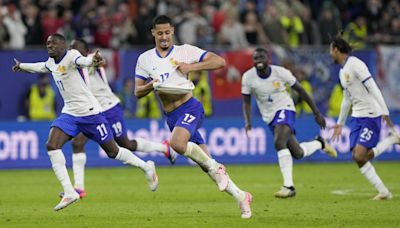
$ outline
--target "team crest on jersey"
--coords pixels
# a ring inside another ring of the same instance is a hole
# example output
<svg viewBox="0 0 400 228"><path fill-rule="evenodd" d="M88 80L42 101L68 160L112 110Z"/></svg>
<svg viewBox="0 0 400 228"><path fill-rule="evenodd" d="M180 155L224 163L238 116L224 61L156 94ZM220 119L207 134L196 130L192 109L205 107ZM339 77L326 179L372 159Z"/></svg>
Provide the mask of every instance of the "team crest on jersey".
<svg viewBox="0 0 400 228"><path fill-rule="evenodd" d="M57 71L62 72L60 73L65 73L66 71L66 67L61 65L59 67L58 65Z"/></svg>
<svg viewBox="0 0 400 228"><path fill-rule="evenodd" d="M173 67L176 67L177 65L177 61L175 59L171 58L170 57L170 62Z"/></svg>
<svg viewBox="0 0 400 228"><path fill-rule="evenodd" d="M273 81L272 84L273 88L276 89L280 88L281 84L279 81Z"/></svg>

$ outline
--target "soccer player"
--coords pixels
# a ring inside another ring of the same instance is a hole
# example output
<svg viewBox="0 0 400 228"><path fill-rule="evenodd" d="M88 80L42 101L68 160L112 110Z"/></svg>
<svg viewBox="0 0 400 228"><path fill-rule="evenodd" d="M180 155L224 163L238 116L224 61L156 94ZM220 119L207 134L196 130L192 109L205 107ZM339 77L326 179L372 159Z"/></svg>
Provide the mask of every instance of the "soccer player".
<svg viewBox="0 0 400 228"><path fill-rule="evenodd" d="M170 18L164 15L156 17L153 21L152 34L155 40L155 48L149 50L141 54L138 59L136 67L135 94L138 98L145 96L153 90L157 92L162 102L168 125L172 133L170 141L170 146L178 153L189 158L198 164L211 178L217 184L220 191L225 191L232 195L238 203L241 210L241 218L251 218L251 210L250 206L252 199L251 194L238 188L229 177L225 170L225 167L211 158L205 143L198 130L201 126L204 116L204 110L201 103L192 97L193 84L188 78L188 73L193 71L212 70L220 68L226 65L224 59L212 52L205 51L197 47L185 44L180 46L173 43L174 28Z"/></svg>
<svg viewBox="0 0 400 228"><path fill-rule="evenodd" d="M243 74L242 81L243 112L245 121L245 129L247 134L252 128L250 115L251 107L251 95L255 96L259 108L263 119L269 126L274 136L274 143L278 158L280 169L283 176L283 185L279 191L275 193L275 197L282 198L294 197L296 193L293 181L292 172L293 161L292 157L299 159L310 156L315 152L320 149L324 150L329 156L336 157L337 153L320 135L316 139L309 142L303 142L299 144L295 136L295 131L294 127L296 112L293 100L289 94L286 85L291 86L311 108L314 114L316 123L322 128L325 128L326 122L313 101L290 71L282 67L274 65L269 65L268 51L258 47L253 54L253 62L254 66Z"/></svg>
<svg viewBox="0 0 400 228"><path fill-rule="evenodd" d="M340 113L336 125L333 127L334 131L332 136L332 140L336 140L341 136L342 128L346 121L351 106L352 116L350 126L351 130L350 135L350 148L352 152L352 156L360 169L363 176L374 186L378 193L373 199L376 200L387 200L392 198L392 194L383 183L372 165L369 161L382 153L390 146L396 143L400 144L400 138L394 129L394 125L389 117L389 112L383 97L365 63L358 58L350 55L352 48L342 37L335 37L330 44L330 54L333 60L336 64L340 64L341 68L339 74L340 82L344 90ZM379 142L382 118L391 129L391 135Z"/></svg>
<svg viewBox="0 0 400 228"><path fill-rule="evenodd" d="M132 140L128 139L126 125L123 116L123 111L119 99L112 91L110 87L103 67L89 66L87 70L89 81L88 85L92 93L99 102L102 108L104 114L111 128L115 140L119 146L129 149L130 151L153 152L161 152L168 158L171 164L174 164L177 156L173 150L170 150L169 143L167 140L162 143L157 143L139 138ZM86 192L84 188L84 172L86 160L85 145L89 139L82 133L80 133L71 140L73 150L72 159L73 163L74 185L75 190L80 194L80 198L86 197ZM71 48L80 52L85 57L89 55L89 50L87 42L82 39L76 39L71 42Z"/></svg>
<svg viewBox="0 0 400 228"><path fill-rule="evenodd" d="M49 57L47 61L34 63L21 63L15 59L14 72L51 73L56 84L64 101L64 106L61 114L52 124L46 145L54 173L61 184L65 193L59 204L54 207L55 212L60 210L79 200L80 196L74 189L71 182L66 168L64 155L61 149L66 142L81 132L87 137L97 142L104 150L107 154L109 158L119 160L127 164L138 167L144 171L148 182L151 189L156 189L158 185L158 179L153 161L144 162L127 149L118 146L113 137L111 129L102 111L100 104L93 95L87 85L87 79L80 67L87 67L92 65L101 63L103 60L97 51L93 56L87 57L82 56L77 50L67 50L65 39L61 34L53 34L48 37L46 44Z"/></svg>

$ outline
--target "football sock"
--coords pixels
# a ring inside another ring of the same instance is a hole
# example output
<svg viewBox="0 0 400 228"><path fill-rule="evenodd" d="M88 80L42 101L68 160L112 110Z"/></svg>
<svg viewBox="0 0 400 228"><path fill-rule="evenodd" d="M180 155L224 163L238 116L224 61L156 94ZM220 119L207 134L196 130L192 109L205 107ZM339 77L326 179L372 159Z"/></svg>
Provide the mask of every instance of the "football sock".
<svg viewBox="0 0 400 228"><path fill-rule="evenodd" d="M75 181L74 187L80 189L84 189L84 175L86 160L86 153L82 152L78 153L73 153L72 155L72 159L73 163L72 165L74 177L74 183Z"/></svg>
<svg viewBox="0 0 400 228"><path fill-rule="evenodd" d="M239 202L245 199L245 192L239 189L231 179L229 178L228 186L227 187L225 191L229 194L233 196L237 202Z"/></svg>
<svg viewBox="0 0 400 228"><path fill-rule="evenodd" d="M398 138L396 136L392 135L384 139L377 144L377 146L372 149L374 154L374 157L377 157L390 147L392 145L398 142Z"/></svg>
<svg viewBox="0 0 400 228"><path fill-rule="evenodd" d="M146 162L145 162L135 155L132 152L125 148L121 147L119 147L119 151L115 159L121 161L125 164L128 164L139 168L143 170L144 171L146 170L147 166Z"/></svg>
<svg viewBox="0 0 400 228"><path fill-rule="evenodd" d="M183 155L191 159L199 165L204 169L208 171L215 170L219 167L219 163L218 163L213 159L208 156L198 145L192 142L188 142L187 148L184 154Z"/></svg>
<svg viewBox="0 0 400 228"><path fill-rule="evenodd" d="M386 193L389 191L383 183L380 178L377 174L374 168L370 162L368 162L361 167L360 170L362 174L376 189L379 193Z"/></svg>
<svg viewBox="0 0 400 228"><path fill-rule="evenodd" d="M74 193L75 191L70 180L70 178L67 171L66 165L66 161L63 153L61 149L57 149L59 150L54 150L48 151L48 153L50 160L51 161L53 170L57 178L60 182L63 188L65 195L69 195Z"/></svg>
<svg viewBox="0 0 400 228"><path fill-rule="evenodd" d="M293 160L291 155L288 149L285 149L278 151L278 159L281 172L283 176L284 183L283 185L287 187L290 187L294 185L293 183L292 170L293 164Z"/></svg>
<svg viewBox="0 0 400 228"><path fill-rule="evenodd" d="M164 144L156 142L154 142L140 138L136 138L137 146L137 151L144 152L160 152L164 153L166 152L166 148Z"/></svg>
<svg viewBox="0 0 400 228"><path fill-rule="evenodd" d="M300 145L303 150L304 154L303 153L303 158L311 155L315 152L320 149L322 149L322 143L317 140L312 140L314 141L300 143Z"/></svg>

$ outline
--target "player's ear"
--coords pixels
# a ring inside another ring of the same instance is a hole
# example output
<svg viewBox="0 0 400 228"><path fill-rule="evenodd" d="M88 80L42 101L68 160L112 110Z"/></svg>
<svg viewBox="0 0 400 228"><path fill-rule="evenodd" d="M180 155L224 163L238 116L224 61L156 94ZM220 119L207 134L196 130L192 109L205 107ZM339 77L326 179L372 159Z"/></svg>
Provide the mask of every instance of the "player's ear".
<svg viewBox="0 0 400 228"><path fill-rule="evenodd" d="M174 35L174 27L171 27L171 34Z"/></svg>
<svg viewBox="0 0 400 228"><path fill-rule="evenodd" d="M153 36L154 38L156 34L154 33L156 32L154 28L152 30L151 28L151 32Z"/></svg>

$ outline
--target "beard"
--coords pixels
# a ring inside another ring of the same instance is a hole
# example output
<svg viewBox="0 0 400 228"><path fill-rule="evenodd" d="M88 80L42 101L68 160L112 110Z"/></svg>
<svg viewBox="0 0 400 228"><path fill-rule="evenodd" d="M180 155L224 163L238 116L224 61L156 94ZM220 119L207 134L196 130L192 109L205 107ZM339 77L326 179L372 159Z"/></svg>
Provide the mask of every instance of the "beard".
<svg viewBox="0 0 400 228"><path fill-rule="evenodd" d="M259 63L255 64L256 69L260 71L264 71L266 68L266 64L262 63Z"/></svg>

